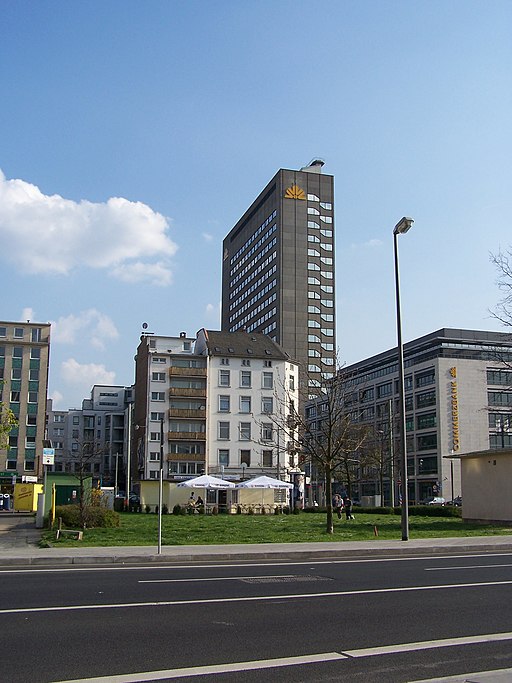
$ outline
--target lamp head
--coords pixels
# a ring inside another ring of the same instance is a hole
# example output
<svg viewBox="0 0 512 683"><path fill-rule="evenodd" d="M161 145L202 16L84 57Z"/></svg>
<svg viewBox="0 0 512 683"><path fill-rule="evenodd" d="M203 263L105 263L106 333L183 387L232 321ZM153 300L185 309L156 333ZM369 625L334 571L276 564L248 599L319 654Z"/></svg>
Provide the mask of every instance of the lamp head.
<svg viewBox="0 0 512 683"><path fill-rule="evenodd" d="M400 221L396 225L393 232L396 235L401 234L405 234L412 226L414 222L413 218L407 217L402 217Z"/></svg>

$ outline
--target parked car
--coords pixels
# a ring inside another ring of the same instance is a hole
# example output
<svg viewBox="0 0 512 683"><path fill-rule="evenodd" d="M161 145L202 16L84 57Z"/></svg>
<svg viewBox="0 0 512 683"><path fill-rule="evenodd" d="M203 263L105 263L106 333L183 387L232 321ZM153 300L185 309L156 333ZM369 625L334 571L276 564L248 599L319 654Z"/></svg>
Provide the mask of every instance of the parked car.
<svg viewBox="0 0 512 683"><path fill-rule="evenodd" d="M444 506L446 503L445 498L441 497L434 497L429 499L424 503L427 505L440 505Z"/></svg>
<svg viewBox="0 0 512 683"><path fill-rule="evenodd" d="M456 506L458 507L462 506L462 497L460 496L458 496L452 500L447 502L446 505L452 506Z"/></svg>

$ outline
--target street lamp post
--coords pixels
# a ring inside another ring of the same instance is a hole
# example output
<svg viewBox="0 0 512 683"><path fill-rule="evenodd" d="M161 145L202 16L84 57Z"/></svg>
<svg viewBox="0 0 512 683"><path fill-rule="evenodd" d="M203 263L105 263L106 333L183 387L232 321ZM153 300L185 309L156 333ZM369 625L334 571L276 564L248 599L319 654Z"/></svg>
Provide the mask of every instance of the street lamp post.
<svg viewBox="0 0 512 683"><path fill-rule="evenodd" d="M406 445L406 424L405 401L404 362L401 319L400 296L399 262L398 255L398 235L405 234L412 227L413 219L404 216L396 225L393 231L394 243L394 255L395 277L397 332L398 363L399 369L400 430L401 451L401 486L402 490L401 511L401 520L402 540L407 541L409 537L408 500L407 452Z"/></svg>
<svg viewBox="0 0 512 683"><path fill-rule="evenodd" d="M160 419L160 458L159 481L158 526L158 554L161 554L162 550L162 516L163 494L163 457L164 447L163 449L164 441L164 419L162 416Z"/></svg>

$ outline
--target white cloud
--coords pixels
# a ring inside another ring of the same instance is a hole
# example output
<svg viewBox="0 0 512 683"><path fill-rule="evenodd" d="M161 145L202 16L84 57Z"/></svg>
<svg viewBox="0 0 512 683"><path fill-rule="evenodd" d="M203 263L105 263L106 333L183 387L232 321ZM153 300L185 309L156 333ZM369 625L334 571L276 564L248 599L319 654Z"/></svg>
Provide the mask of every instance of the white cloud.
<svg viewBox="0 0 512 683"><path fill-rule="evenodd" d="M52 322L52 342L63 344L74 344L77 340L79 334L80 339L88 339L93 347L103 350L107 341L116 340L119 336L118 330L111 319L106 315L101 313L95 309L89 309L76 315L72 314Z"/></svg>
<svg viewBox="0 0 512 683"><path fill-rule="evenodd" d="M369 248L371 249L379 247L383 245L383 241L379 239L371 239L366 242L358 244L354 243L350 246L353 248L361 249L365 249Z"/></svg>
<svg viewBox="0 0 512 683"><path fill-rule="evenodd" d="M29 307L23 309L21 315L20 320L23 321L27 320L28 321L33 321L35 318L33 309Z"/></svg>
<svg viewBox="0 0 512 683"><path fill-rule="evenodd" d="M170 283L171 273L167 260L176 253L177 245L166 235L169 225L168 219L144 204L117 197L110 198L105 203L95 203L84 200L77 202L55 195L45 195L34 185L19 179L7 180L0 170L0 239L10 247L2 250L1 258L10 260L27 273L66 274L80 267L99 269L110 269L113 275L131 282L143 279L155 283L155 278L147 278L147 272L156 267L159 274L158 280Z"/></svg>
<svg viewBox="0 0 512 683"><path fill-rule="evenodd" d="M78 394L84 398L89 396L93 385L97 384L104 385L115 385L115 372L107 370L103 364L80 364L73 357L61 363L60 375L63 382L71 388L75 394ZM59 391L53 393L61 394Z"/></svg>
<svg viewBox="0 0 512 683"><path fill-rule="evenodd" d="M214 238L210 233L203 232L202 235L203 239L207 242L211 242Z"/></svg>
<svg viewBox="0 0 512 683"><path fill-rule="evenodd" d="M52 391L49 397L50 398L52 399L52 406L54 409L61 405L62 402L64 397L63 397L62 393L57 390L53 390L55 391Z"/></svg>
<svg viewBox="0 0 512 683"><path fill-rule="evenodd" d="M119 279L125 282L147 282L156 286L166 286L172 283L172 274L163 262L151 264L136 262L138 263L127 264L112 270L112 274Z"/></svg>

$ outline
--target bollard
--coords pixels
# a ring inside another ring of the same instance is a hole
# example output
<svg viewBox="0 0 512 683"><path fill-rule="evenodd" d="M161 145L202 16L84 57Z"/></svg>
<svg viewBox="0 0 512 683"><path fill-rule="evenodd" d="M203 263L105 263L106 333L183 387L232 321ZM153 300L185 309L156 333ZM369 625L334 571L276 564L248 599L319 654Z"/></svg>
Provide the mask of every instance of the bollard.
<svg viewBox="0 0 512 683"><path fill-rule="evenodd" d="M374 527L374 534L377 538L378 536L378 529L376 525Z"/></svg>

